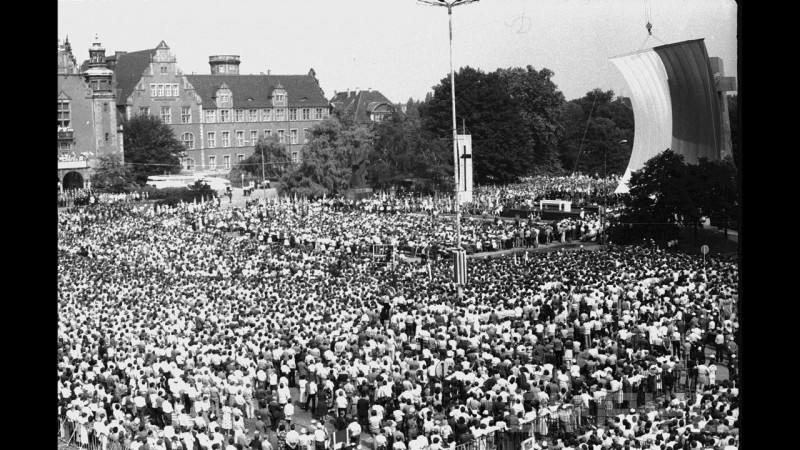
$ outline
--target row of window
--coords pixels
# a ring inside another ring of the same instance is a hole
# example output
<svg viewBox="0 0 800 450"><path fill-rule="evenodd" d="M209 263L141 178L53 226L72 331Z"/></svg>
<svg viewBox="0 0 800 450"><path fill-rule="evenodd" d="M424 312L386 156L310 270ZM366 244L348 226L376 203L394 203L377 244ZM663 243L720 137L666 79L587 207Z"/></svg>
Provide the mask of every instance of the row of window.
<svg viewBox="0 0 800 450"><path fill-rule="evenodd" d="M223 169L231 169L230 155L223 155ZM213 170L217 169L216 156L209 156L209 169ZM186 160L186 168L189 170L193 170L194 162L192 158ZM243 162L245 155L241 154L237 156L239 162Z"/></svg>
<svg viewBox="0 0 800 450"><path fill-rule="evenodd" d="M247 116L248 120L245 120L245 110L241 109L234 110L235 122L273 122L273 109L249 109ZM217 122L217 111L219 111L219 123L230 123L231 110L227 109L220 110L205 110L206 119L204 123L213 123ZM316 108L312 119L311 108L304 108L299 111L301 111L302 120L322 120L324 117L324 108ZM160 117L162 122L168 124L172 124L172 108L169 106L160 106ZM192 123L191 107L181 107L181 124L188 124ZM276 122L285 121L285 109L280 108L275 110L274 117ZM298 109L293 108L289 110L289 121L298 121ZM66 107L66 113L62 112L62 101L59 101L59 127L64 114L69 115L68 102ZM140 107L139 111L141 115L150 115L150 107Z"/></svg>
<svg viewBox="0 0 800 450"><path fill-rule="evenodd" d="M215 154L208 157L208 166L210 170L217 170L217 158ZM187 170L194 170L195 162L193 158L186 158L184 161L184 168ZM231 169L231 159L230 155L223 155L223 169ZM296 163L299 162L299 152L295 151L291 153L291 160ZM243 162L245 158L245 154L237 154L237 163Z"/></svg>
<svg viewBox="0 0 800 450"><path fill-rule="evenodd" d="M243 147L246 145L256 146L259 137L257 130L250 130L248 140L245 140L245 131L235 131L236 143L236 147ZM186 132L181 135L181 140L187 149L195 149L195 138L193 133ZM206 141L206 148L217 148L217 132L207 132ZM221 134L221 147L231 147L231 132L224 130ZM290 144L298 144L299 129L289 129ZM277 129L277 136L280 143L286 143L285 129ZM308 142L308 129L303 128L304 140L303 144ZM272 136L272 130L264 130L264 137L268 138Z"/></svg>
<svg viewBox="0 0 800 450"><path fill-rule="evenodd" d="M232 109L205 110L205 123L227 123L232 121L237 122L259 122L286 121L287 113L287 108L262 108L258 109ZM323 120L325 117L325 108L288 108L288 121L309 120Z"/></svg>
<svg viewBox="0 0 800 450"><path fill-rule="evenodd" d="M179 97L179 84L150 84L150 97Z"/></svg>

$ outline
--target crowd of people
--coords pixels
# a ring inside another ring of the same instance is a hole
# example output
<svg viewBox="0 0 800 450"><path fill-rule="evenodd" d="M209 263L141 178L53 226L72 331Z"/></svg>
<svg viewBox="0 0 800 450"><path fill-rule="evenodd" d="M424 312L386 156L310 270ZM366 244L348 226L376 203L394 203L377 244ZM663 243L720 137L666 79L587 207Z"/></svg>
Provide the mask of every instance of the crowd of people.
<svg viewBox="0 0 800 450"><path fill-rule="evenodd" d="M425 258L439 258L450 254L449 249L455 245L455 229L453 219L433 211L423 214L408 214L392 209L380 200L349 203L338 201L326 201L308 202L300 200L294 202L250 202L247 207L221 209L190 205L183 205L194 230L202 228L219 232L238 232L254 238L261 242L292 247L329 248L355 253L371 252L373 244L394 246L398 251ZM587 241L596 240L600 229L599 216L591 214L560 221L543 221L536 216L525 219L491 218L464 216L461 222L461 246L470 254L517 248L534 248L555 242Z"/></svg>
<svg viewBox="0 0 800 450"><path fill-rule="evenodd" d="M614 192L620 181L620 176L612 175L606 178L581 175L567 176L528 177L516 183L499 186L481 185L474 188L472 204L467 205L468 210L474 214L481 214L486 213L498 215L504 210L525 209L534 209L540 200L551 199L570 200L575 208L592 204L616 204L618 199Z"/></svg>
<svg viewBox="0 0 800 450"><path fill-rule="evenodd" d="M88 159L89 154L87 153L76 154L74 152L70 153L63 153L58 155L58 162L68 162L83 161Z"/></svg>
<svg viewBox="0 0 800 450"><path fill-rule="evenodd" d="M89 188L76 188L72 189L59 190L58 195L58 207L61 208L83 206L104 203L125 203L145 201L149 198L149 194L147 190L115 193L107 192L99 192Z"/></svg>
<svg viewBox="0 0 800 450"><path fill-rule="evenodd" d="M396 265L377 264L361 249L374 241L449 246L453 241L453 221L436 221L424 215L390 214L322 205L277 204L221 209L216 202L157 209L147 203L95 203L58 213L58 385L59 423L70 423L81 446L95 438L106 450L322 449L329 445L331 428L349 435L352 449L367 435L374 449L444 449L499 432L536 440L536 448L589 449L738 448L738 275L736 261L710 257L706 260L649 247L608 247L601 250L533 252L522 257L469 258L468 283L460 292L452 282L452 261L400 261ZM466 221L461 233L475 243L517 224ZM609 401L620 413L592 428L585 425ZM684 371L690 390L679 396L674 388ZM549 418L564 417L556 442ZM296 419L300 409L309 411L315 420L307 424ZM661 403L649 411L642 404L655 394ZM726 367L724 380L717 379L717 370ZM579 232L562 222L564 233Z"/></svg>

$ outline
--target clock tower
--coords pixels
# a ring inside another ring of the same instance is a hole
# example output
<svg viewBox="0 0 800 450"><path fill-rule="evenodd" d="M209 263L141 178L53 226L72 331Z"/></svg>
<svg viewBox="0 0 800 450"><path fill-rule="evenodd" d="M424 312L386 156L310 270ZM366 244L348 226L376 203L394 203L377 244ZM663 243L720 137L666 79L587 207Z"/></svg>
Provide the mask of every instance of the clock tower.
<svg viewBox="0 0 800 450"><path fill-rule="evenodd" d="M82 73L89 88L87 93L92 102L92 116L91 125L94 129L94 146L90 150L89 165L94 168L100 155L118 152L122 158L122 139L121 130L118 130L116 112L116 96L113 84L114 78L114 72L107 67L105 50L96 35L95 40L89 51L90 56L88 69Z"/></svg>

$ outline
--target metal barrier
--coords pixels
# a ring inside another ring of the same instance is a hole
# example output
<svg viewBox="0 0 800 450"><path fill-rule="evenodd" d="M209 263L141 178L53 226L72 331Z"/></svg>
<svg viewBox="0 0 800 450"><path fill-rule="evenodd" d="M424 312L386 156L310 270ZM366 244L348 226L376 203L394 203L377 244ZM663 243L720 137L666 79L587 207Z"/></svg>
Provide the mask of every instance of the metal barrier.
<svg viewBox="0 0 800 450"><path fill-rule="evenodd" d="M471 441L451 447L452 450L491 450L497 448L497 441L496 436L497 432L486 434L478 437Z"/></svg>
<svg viewBox="0 0 800 450"><path fill-rule="evenodd" d="M74 423L66 418L60 419L59 433L59 438L69 444L77 443L77 438L76 433L77 429Z"/></svg>

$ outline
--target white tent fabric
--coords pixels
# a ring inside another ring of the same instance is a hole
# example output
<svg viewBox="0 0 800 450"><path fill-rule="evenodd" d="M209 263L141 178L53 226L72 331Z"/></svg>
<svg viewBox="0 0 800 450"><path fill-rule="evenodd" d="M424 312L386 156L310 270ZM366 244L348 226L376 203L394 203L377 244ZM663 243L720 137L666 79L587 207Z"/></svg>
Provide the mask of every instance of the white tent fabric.
<svg viewBox="0 0 800 450"><path fill-rule="evenodd" d="M627 184L632 172L641 169L646 161L662 151L670 147L672 140L672 109L666 70L660 56L652 49L611 58L610 60L620 71L626 80L631 90L635 124L634 144L628 166L615 193L628 193Z"/></svg>
<svg viewBox="0 0 800 450"><path fill-rule="evenodd" d="M631 173L641 169L648 160L667 149L682 155L687 163L696 164L700 158L719 160L722 138L720 107L713 73L703 39L675 43L611 58L610 60L622 74L630 88L635 123L634 144L628 165L616 193L628 193Z"/></svg>

